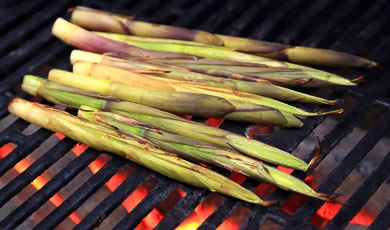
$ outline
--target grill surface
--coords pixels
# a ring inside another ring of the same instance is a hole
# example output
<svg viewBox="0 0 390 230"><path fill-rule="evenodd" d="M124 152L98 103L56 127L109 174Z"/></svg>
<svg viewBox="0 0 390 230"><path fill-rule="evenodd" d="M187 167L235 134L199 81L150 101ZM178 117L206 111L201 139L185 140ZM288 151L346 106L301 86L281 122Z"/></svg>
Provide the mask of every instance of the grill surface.
<svg viewBox="0 0 390 230"><path fill-rule="evenodd" d="M7 119L7 103L15 96L30 98L20 90L20 82L24 74L29 73L45 76L50 68L71 69L68 59L71 48L49 34L54 18L66 15L66 9L79 4L129 15L136 14L139 20L206 30L213 32L300 45L334 49L364 56L379 62L385 68L371 71L353 70L341 70L335 71L349 78L365 75L366 81L358 87L310 91L310 93L336 98L352 98L354 103L341 103L348 108L345 114L334 117L338 122L327 130L321 141L322 153L319 163L358 126L371 109L379 108L366 133L319 185L318 191L331 193L335 191L383 137L389 134L390 116L389 51L390 40L388 31L390 6L386 1L353 0L313 1L305 0L283 1L193 1L189 0L151 1L70 1L66 0L46 2L42 0L31 1L21 0L17 1L2 1L0 11L0 71L1 75L0 90L0 119ZM79 207L125 165L137 168L117 189L106 197L77 225L76 229L88 229L96 227L136 189L150 176L157 179L157 184L133 210L116 223L115 229L133 228L176 188L186 193L157 225L156 229L170 229L178 226L205 198L210 192L181 184L118 157L112 155L109 161L74 192L58 207L36 225L35 229L50 229L58 225ZM309 220L324 202L310 198L293 214L289 214L276 207L262 207L249 204L227 197L216 210L201 224L200 229L215 229L240 206L248 207L253 212L239 229L257 229L269 220L284 228L293 229L315 229ZM0 222L0 229L11 229L17 227L89 165L94 160L103 153L89 149L68 164L48 181L46 185L29 197ZM365 180L355 182L360 184L347 201L350 206L343 206L327 225L327 229L338 229L346 227L351 219L355 216L382 184L388 184L390 157L389 152ZM54 134L41 128L29 135L22 133L29 124L20 119L16 119L0 133L0 147L12 142L18 146L0 162L1 177ZM0 189L0 207L4 205L61 158L69 154L75 142L65 138L32 163L24 172L15 177ZM304 119L304 127L299 129L279 129L268 135L257 135L253 138L291 152L320 125L325 121L323 116ZM387 229L390 224L390 208L388 202L368 229ZM226 121L219 127L243 135L248 124ZM268 199L288 200L291 194L278 189ZM252 190L258 188L259 182L247 179L241 185ZM296 177L303 179L310 173L293 172ZM314 149L303 158L307 161L316 153ZM323 107L313 106L309 109L320 109ZM229 172L220 170L227 177Z"/></svg>

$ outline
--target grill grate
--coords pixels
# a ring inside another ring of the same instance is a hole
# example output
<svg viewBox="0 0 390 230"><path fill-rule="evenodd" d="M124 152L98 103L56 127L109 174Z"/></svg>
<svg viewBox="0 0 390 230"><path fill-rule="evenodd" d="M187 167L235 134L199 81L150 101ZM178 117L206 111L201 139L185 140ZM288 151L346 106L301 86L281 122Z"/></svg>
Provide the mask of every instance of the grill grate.
<svg viewBox="0 0 390 230"><path fill-rule="evenodd" d="M143 20L205 30L213 32L325 48L330 48L362 55L384 64L389 63L389 34L385 27L389 24L390 6L385 0L371 1L367 0L321 1L298 0L294 1L226 1L202 1L198 2L174 0L169 1L155 0L146 2L123 0L114 2L108 1L69 1L63 0L52 2L18 0L0 5L0 31L3 35L0 39L0 121L8 116L7 105L13 96L29 97L20 90L19 84L24 74L29 73L45 75L50 68L71 69L68 58L71 49L50 35L51 24L56 17L64 16L67 8L80 4L130 15L136 13L138 20ZM96 227L106 218L133 192L149 177L157 178L158 183L132 211L116 223L115 229L134 228L163 200L176 188L186 193L157 225L155 229L171 229L176 227L189 216L198 205L204 201L209 192L181 184L113 155L111 160L77 189L59 206L34 227L38 229L50 229L58 225L79 207L125 165L130 165L136 168L122 183L76 225L76 229L90 229ZM327 132L321 142L322 152L319 163L325 159L359 124L373 107L379 107L384 111L375 118L372 126L364 136L321 183L317 190L321 192L334 192L380 140L390 132L390 108L389 65L380 70L368 71L354 70L342 70L341 74L353 77L365 74L367 81L359 87L345 89L337 88L326 91L311 91L314 95L323 93L331 98L353 97L357 102L345 115L337 117L337 124ZM289 214L277 207L264 207L247 204L227 196L211 215L201 224L200 229L216 229L241 205L253 210L251 215L239 229L258 229L269 220L285 228L315 229L309 220L322 205L321 201L309 199L293 214ZM69 163L42 187L10 213L0 222L0 229L12 229L20 225L40 207L103 153L88 149ZM383 183L388 185L390 153L387 153L382 161L359 186L347 201L351 206L343 206L327 225L329 229L345 228ZM12 142L18 146L0 161L0 177L4 175L53 134L41 128L29 136L22 134L28 123L18 119L0 132L0 147ZM76 142L65 138L49 149L25 170L0 189L0 208L5 205L35 179L71 150ZM325 117L311 117L304 120L304 127L300 129L280 129L268 135L253 137L287 151L292 151L324 121ZM390 225L390 208L388 203L368 229L387 229ZM242 135L249 124L225 120L219 127ZM290 193L278 189L268 198L285 201L292 197ZM241 185L254 191L260 183L247 179ZM310 173L292 172L302 180ZM307 161L316 153L314 149L304 157ZM324 106L312 106L316 111ZM221 170L222 174L229 176L228 172ZM195 118L198 122L207 120Z"/></svg>

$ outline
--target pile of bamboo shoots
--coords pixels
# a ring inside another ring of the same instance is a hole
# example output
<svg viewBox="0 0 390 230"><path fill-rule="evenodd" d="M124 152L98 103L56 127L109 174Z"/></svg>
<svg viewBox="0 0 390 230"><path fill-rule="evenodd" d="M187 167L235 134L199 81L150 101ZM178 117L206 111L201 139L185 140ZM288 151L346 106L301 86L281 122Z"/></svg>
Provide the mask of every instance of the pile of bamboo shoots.
<svg viewBox="0 0 390 230"><path fill-rule="evenodd" d="M72 11L71 23L61 18L57 19L52 29L54 35L68 44L81 49L72 51L70 58L74 72L55 69L50 71L47 79L30 75L25 76L22 85L23 90L31 95L41 97L52 103L70 108L78 109L78 115L74 116L58 109L16 98L9 104L9 111L19 117L97 149L112 152L176 180L250 202L267 206L277 201L263 201L257 195L225 177L196 163L215 165L260 181L272 184L284 189L331 202L338 202L333 195L318 193L298 179L273 167L267 163L304 171L314 166L318 155L308 163L284 151L252 139L186 119L179 115L191 115L209 118L218 118L288 127L300 127L304 124L299 118L310 116L319 116L334 113L341 113L342 109L323 112L311 112L286 104L290 102L312 103L334 105L335 101L314 96L287 88L337 86L354 86L356 82L334 74L286 61L313 65L363 67L370 68L376 66L375 62L360 57L328 50L293 46L214 34L206 32L137 21L129 17L77 6Z"/></svg>

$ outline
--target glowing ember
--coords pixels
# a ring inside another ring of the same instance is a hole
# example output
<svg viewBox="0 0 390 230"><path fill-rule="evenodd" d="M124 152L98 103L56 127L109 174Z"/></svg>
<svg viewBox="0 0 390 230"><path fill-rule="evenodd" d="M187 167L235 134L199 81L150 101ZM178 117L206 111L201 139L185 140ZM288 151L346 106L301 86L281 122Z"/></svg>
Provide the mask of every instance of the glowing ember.
<svg viewBox="0 0 390 230"><path fill-rule="evenodd" d="M14 147L11 144L7 144L3 146L0 149L0 156L1 158L5 158L9 153L13 151Z"/></svg>
<svg viewBox="0 0 390 230"><path fill-rule="evenodd" d="M274 126L268 125L254 124L249 126L248 126L245 131L245 135L249 138L251 138L255 135L264 135L269 134L277 130L278 128Z"/></svg>
<svg viewBox="0 0 390 230"><path fill-rule="evenodd" d="M144 186L140 186L139 188L134 191L131 195L122 202L123 207L125 208L127 212L131 212L145 197L151 189ZM130 173L130 169L122 169L117 173L108 181L104 185L112 192L128 177ZM159 223L163 217L157 210L153 210L140 224L137 228L140 229L151 229ZM108 159L103 157L98 157L95 161L91 162L88 166L92 173L94 174L100 170L104 166ZM72 151L77 157L89 147L87 145L81 144L77 144L72 150Z"/></svg>
<svg viewBox="0 0 390 230"><path fill-rule="evenodd" d="M41 189L48 181L48 179L42 175L43 176L38 176L36 179L31 182L31 185L37 190ZM27 159L23 159L14 166L14 170L16 170L19 174L26 170L31 164ZM14 147L10 144L7 144L0 148L0 157L2 158L6 157L9 153L13 151ZM51 203L57 207L61 205L64 200L63 199L59 193L54 194L49 200ZM80 223L81 219L74 211L69 217L72 221L76 224Z"/></svg>
<svg viewBox="0 0 390 230"><path fill-rule="evenodd" d="M263 183L261 183L253 192L262 199L265 200L275 191L277 187L269 184Z"/></svg>
<svg viewBox="0 0 390 230"><path fill-rule="evenodd" d="M288 174L291 174L293 171L293 169L288 168L281 166L277 166L277 170L278 168L279 170Z"/></svg>
<svg viewBox="0 0 390 230"><path fill-rule="evenodd" d="M180 230L195 230L200 226L201 222L202 221L191 220L188 224L184 224L182 227L181 225L177 228L175 229Z"/></svg>
<svg viewBox="0 0 390 230"><path fill-rule="evenodd" d="M138 187L133 193L124 200L122 204L128 212L130 212L145 198L149 191L150 190L142 186Z"/></svg>
<svg viewBox="0 0 390 230"><path fill-rule="evenodd" d="M233 172L229 177L229 179L230 179L239 184L243 183L246 179L247 177L237 173Z"/></svg>
<svg viewBox="0 0 390 230"><path fill-rule="evenodd" d="M71 151L77 156L79 156L89 147L83 144L76 144L75 147L73 147Z"/></svg>
<svg viewBox="0 0 390 230"><path fill-rule="evenodd" d="M176 229L185 230L197 229L216 209L221 204L225 198L212 192L194 211L191 215L186 218ZM336 204L325 203L311 219L312 223L319 228L323 227L335 216L342 205ZM146 196L154 186L156 184L151 183L147 184L144 183L130 195L121 203L127 212L131 212ZM164 218L164 214L158 208L154 208L135 229L152 229ZM282 205L281 209L288 213L293 214L308 198L299 194L295 194ZM112 193L131 173L130 168L123 168L110 179L105 185ZM350 224L369 225L372 223L375 217L362 210L350 222ZM223 222L218 228L219 230L224 229L238 229L244 220L238 220L236 214L232 213L232 215ZM275 191L276 187L262 183L258 187L254 192L262 198L265 199ZM92 173L94 174L102 168L109 159L102 154L88 166ZM48 181L45 175L41 175L31 182L34 188L38 190L42 188ZM20 174L32 164L27 159L23 159L13 167ZM4 158L16 147L11 144L6 144L0 148L0 157ZM76 156L80 156L89 146L78 144L71 150ZM50 198L50 202L57 207L62 204L63 199L59 193ZM251 136L272 128L263 126L253 128L247 136ZM245 181L246 177L233 172L229 178L238 183ZM218 127L223 121L223 119L208 119L206 123L211 126ZM76 224L80 223L81 219L75 212L68 217ZM305 180L311 187L315 188L314 180L313 176L308 176ZM279 166L278 169L287 173L291 174L293 170ZM182 190L176 190L181 198L186 195ZM57 133L55 135L61 140L65 137L61 134ZM247 214L246 218L251 215Z"/></svg>
<svg viewBox="0 0 390 230"><path fill-rule="evenodd" d="M240 205L231 213L231 215L217 227L217 230L235 230L239 229L242 224L249 218L252 213L252 212L250 209Z"/></svg>
<svg viewBox="0 0 390 230"><path fill-rule="evenodd" d="M155 209L153 209L141 222L141 223L136 226L135 230L149 230L154 229L163 218L164 216L159 210Z"/></svg>
<svg viewBox="0 0 390 230"><path fill-rule="evenodd" d="M53 134L60 140L64 139L65 137L65 135L58 133Z"/></svg>
<svg viewBox="0 0 390 230"><path fill-rule="evenodd" d="M160 222L171 209L175 206L177 202L183 198L186 194L185 192L179 189L174 189L176 190L171 191L168 196L159 203L142 221L135 229L154 229Z"/></svg>
<svg viewBox="0 0 390 230"><path fill-rule="evenodd" d="M202 203L195 209L193 213L182 222L176 229L177 230L194 230L198 228L214 211L217 207L213 207L208 204Z"/></svg>
<svg viewBox="0 0 390 230"><path fill-rule="evenodd" d="M337 213L342 206L341 204L324 203L321 207L317 212L316 215L311 218L312 223L316 226L320 228L325 227L325 226ZM375 218L375 217L363 210L362 210L348 223L351 224L355 224L367 226L371 225Z"/></svg>
<svg viewBox="0 0 390 230"><path fill-rule="evenodd" d="M183 221L176 229L177 230L189 230L196 229L210 216L225 199L224 197L215 193L210 193L207 197L204 202L203 202L195 208L194 212Z"/></svg>
<svg viewBox="0 0 390 230"><path fill-rule="evenodd" d="M213 127L218 127L223 123L224 119L219 119L212 118L208 119L205 123L206 124Z"/></svg>
<svg viewBox="0 0 390 230"><path fill-rule="evenodd" d="M191 115L183 115L185 118L190 120L193 116Z"/></svg>

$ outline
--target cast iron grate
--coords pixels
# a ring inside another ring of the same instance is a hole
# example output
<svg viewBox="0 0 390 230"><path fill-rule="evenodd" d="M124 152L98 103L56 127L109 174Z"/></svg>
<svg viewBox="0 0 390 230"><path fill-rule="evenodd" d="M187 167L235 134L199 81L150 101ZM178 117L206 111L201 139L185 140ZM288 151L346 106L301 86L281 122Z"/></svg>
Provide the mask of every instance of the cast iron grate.
<svg viewBox="0 0 390 230"><path fill-rule="evenodd" d="M366 56L384 65L384 69L371 71L351 70L339 70L341 74L353 78L363 74L367 80L361 86L354 88L311 91L311 93L324 95L333 98L352 97L355 102L343 116L336 117L337 123L326 134L321 141L322 153L319 163L338 146L364 118L372 108L379 107L381 112L376 116L367 132L321 183L317 190L323 192L334 192L383 137L388 135L390 127L390 84L387 78L389 74L389 33L386 27L390 22L390 5L386 1L352 0L338 1L334 0L322 1L297 0L291 1L190 1L171 0L135 1L54 1L47 2L43 0L31 1L18 0L0 2L0 31L2 35L0 39L0 120L7 120L7 103L15 96L29 98L18 88L24 74L32 73L44 76L50 68L71 69L67 57L72 49L50 35L50 27L56 17L65 15L66 9L79 4L130 15L135 14L141 20L201 29L213 32L302 45L330 48ZM157 178L157 184L133 210L116 223L115 229L134 228L163 200L175 189L181 189L185 194L157 225L155 229L170 229L179 226L207 196L210 192L181 184L115 156L111 156L110 160L66 199L63 203L33 227L39 229L50 229L60 224L127 164L136 168L118 188L106 197L76 225L76 229L90 229L96 227L107 217L134 191L149 177ZM240 229L258 229L269 220L283 228L314 229L310 219L324 202L308 198L294 214L289 214L276 207L264 207L252 205L227 197L201 225L199 229L215 229L241 205L252 210L251 216L241 225ZM20 225L40 207L84 170L93 161L104 154L89 148L69 163L42 187L2 219L0 223L0 229L12 229ZM342 207L326 227L330 229L344 229L382 184L388 184L390 156L387 152L383 159L353 193L347 201L351 206ZM0 132L0 147L12 142L18 146L0 161L0 177L4 175L53 134L41 128L29 135L22 133L29 124L17 118ZM26 169L5 185L1 185L0 196L0 206L2 207L50 167L69 153L76 143L65 138L49 149ZM253 137L287 151L292 151L320 125L325 121L324 116L304 119L305 126L300 129L279 129L268 135ZM390 214L389 203L384 208L371 224L370 229L387 229L390 224ZM219 127L243 135L248 124L226 121ZM284 202L291 198L291 194L278 189L269 198ZM246 179L242 185L252 190L256 189L260 183ZM293 172L295 176L304 179L309 173ZM304 157L307 161L314 155L314 149ZM323 107L312 107L309 109L320 109ZM228 176L228 172L220 171Z"/></svg>

